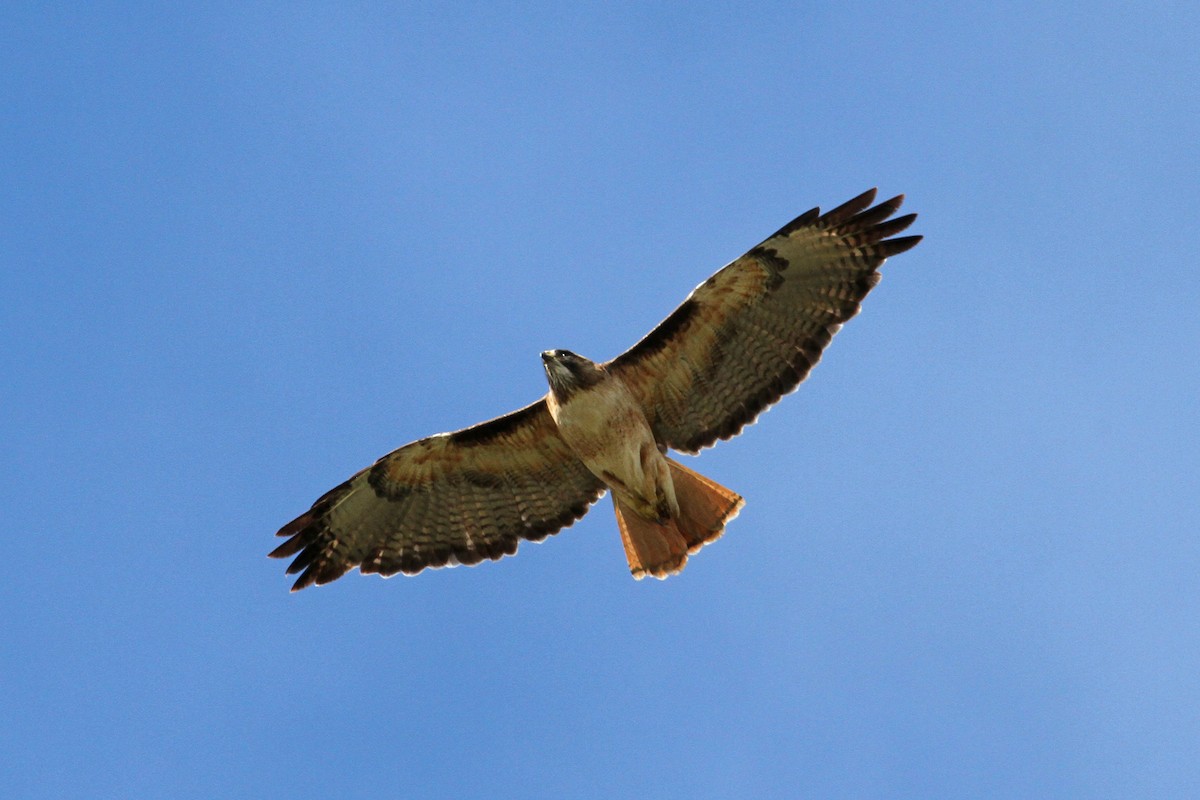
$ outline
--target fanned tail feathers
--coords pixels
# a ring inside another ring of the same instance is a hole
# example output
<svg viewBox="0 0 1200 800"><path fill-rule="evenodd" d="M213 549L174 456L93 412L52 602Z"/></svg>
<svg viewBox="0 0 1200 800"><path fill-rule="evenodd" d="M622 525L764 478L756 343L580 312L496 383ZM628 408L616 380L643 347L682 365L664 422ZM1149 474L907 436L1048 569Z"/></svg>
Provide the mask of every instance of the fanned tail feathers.
<svg viewBox="0 0 1200 800"><path fill-rule="evenodd" d="M637 579L650 575L661 580L684 569L688 556L721 536L727 523L737 516L744 503L743 497L668 457L673 482L680 512L678 517L661 524L641 517L613 494L616 517L632 575Z"/></svg>

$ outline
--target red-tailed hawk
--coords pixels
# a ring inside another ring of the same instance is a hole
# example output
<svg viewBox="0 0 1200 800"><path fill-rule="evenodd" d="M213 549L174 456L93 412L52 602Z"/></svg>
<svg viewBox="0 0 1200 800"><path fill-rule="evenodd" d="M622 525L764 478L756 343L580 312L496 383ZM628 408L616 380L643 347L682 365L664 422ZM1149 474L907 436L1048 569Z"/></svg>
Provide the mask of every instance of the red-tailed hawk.
<svg viewBox="0 0 1200 800"><path fill-rule="evenodd" d="M300 574L292 590L330 582L357 566L362 573L414 574L426 568L475 563L515 553L520 539L539 541L578 520L605 491L612 491L617 521L633 577L664 577L682 570L688 556L718 537L743 505L742 497L665 456L668 448L691 454L735 434L804 379L842 324L858 312L862 298L877 284L883 260L916 246L921 236L894 237L912 223L916 214L889 219L902 203L902 195L872 207L873 189L823 215L815 207L701 283L673 313L627 352L601 365L562 349L541 354L550 389L545 397L515 412L459 431L427 437L395 450L319 498L311 508L277 532L288 539L269 555L295 558L286 572Z"/></svg>

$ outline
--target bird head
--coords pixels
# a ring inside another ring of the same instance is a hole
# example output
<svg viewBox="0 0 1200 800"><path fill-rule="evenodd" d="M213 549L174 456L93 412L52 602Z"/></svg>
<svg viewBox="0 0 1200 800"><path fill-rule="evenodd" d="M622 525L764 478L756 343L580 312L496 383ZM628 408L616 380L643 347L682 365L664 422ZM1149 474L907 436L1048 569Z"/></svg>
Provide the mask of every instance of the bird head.
<svg viewBox="0 0 1200 800"><path fill-rule="evenodd" d="M557 349L542 352L541 357L549 385L555 396L562 400L579 389L594 385L603 378L603 371L592 361L567 350Z"/></svg>

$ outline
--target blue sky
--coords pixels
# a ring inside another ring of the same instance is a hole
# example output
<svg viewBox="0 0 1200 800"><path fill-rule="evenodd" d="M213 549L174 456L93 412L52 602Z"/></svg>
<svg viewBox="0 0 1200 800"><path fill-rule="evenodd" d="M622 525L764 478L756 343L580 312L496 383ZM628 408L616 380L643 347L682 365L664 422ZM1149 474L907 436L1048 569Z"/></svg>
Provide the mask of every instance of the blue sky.
<svg viewBox="0 0 1200 800"><path fill-rule="evenodd" d="M1010 797L1173 798L1200 794L1200 608L1197 224L1200 16L1193 4L1091 4L1084 13L1039 4L687 5L67 4L11 4L0 11L0 436L6 577L0 585L0 779L10 797ZM515 409L546 391L537 352L563 346L602 360L625 350L713 271L810 206L831 207L873 185L907 197L924 243L885 266L885 278L806 384L744 433L694 463L749 502L726 536L668 582L630 580L608 501L570 530L501 562L384 581L355 575L292 596L271 534L328 489L390 448Z"/></svg>

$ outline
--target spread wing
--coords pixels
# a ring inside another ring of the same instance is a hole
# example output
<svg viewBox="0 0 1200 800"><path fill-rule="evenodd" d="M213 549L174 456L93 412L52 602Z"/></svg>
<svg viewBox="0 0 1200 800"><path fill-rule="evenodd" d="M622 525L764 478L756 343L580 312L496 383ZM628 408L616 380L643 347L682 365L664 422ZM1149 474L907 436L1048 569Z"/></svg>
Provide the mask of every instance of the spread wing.
<svg viewBox="0 0 1200 800"><path fill-rule="evenodd" d="M477 563L515 553L520 539L539 541L578 520L606 488L571 452L560 436L544 399L512 413L457 432L424 438L390 453L317 500L309 511L284 526L277 535L291 537L269 555L282 558L297 555L286 572L301 572L292 590L332 581L357 565L362 573L414 574L427 567Z"/></svg>
<svg viewBox="0 0 1200 800"><path fill-rule="evenodd" d="M921 236L891 238L912 224L915 214L889 219L901 205L902 195L870 208L876 194L874 188L822 216L817 208L804 214L700 284L678 308L640 342L605 366L622 378L642 404L658 441L688 454L733 436L804 379L842 324L858 312L862 298L879 282L878 269L886 258L914 247Z"/></svg>

